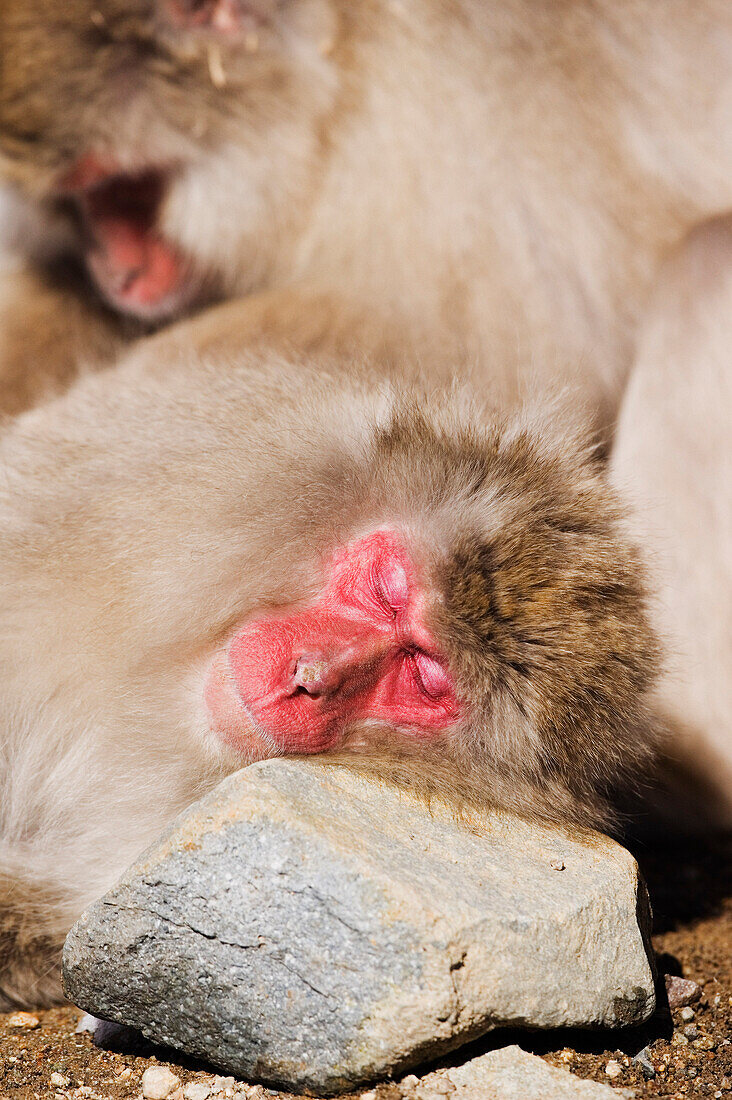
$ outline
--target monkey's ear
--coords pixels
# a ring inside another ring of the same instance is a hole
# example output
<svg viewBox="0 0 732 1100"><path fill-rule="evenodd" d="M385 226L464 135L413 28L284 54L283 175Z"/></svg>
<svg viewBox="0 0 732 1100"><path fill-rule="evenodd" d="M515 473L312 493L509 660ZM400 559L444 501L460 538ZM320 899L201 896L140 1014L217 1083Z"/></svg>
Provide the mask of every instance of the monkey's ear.
<svg viewBox="0 0 732 1100"><path fill-rule="evenodd" d="M181 28L194 30L198 29L223 35L235 35L254 32L265 22L276 6L276 0L160 0L165 16L175 25Z"/></svg>

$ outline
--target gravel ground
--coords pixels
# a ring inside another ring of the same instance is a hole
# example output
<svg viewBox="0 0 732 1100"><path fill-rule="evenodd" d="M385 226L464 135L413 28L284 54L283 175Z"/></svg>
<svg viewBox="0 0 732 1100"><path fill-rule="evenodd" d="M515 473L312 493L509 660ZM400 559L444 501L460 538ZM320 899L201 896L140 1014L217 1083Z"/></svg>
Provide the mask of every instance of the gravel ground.
<svg viewBox="0 0 732 1100"><path fill-rule="evenodd" d="M540 1035L504 1034L500 1042L512 1041L579 1075L617 1087L634 1088L639 1099L655 1098L732 1100L732 840L636 851L648 881L655 912L653 940L661 972L680 975L699 984L698 999L685 1007L658 1013L644 1034L553 1033ZM13 1016L0 1016L0 1100L132 1100L141 1096L143 1071L152 1066L168 1066L182 1084L171 1100L192 1100L279 1097L284 1095L221 1077L165 1051L144 1055L97 1050L86 1034L74 1034L80 1011L67 1005L20 1019L27 1026L13 1026ZM415 1077L399 1082L388 1082L360 1094L366 1100L399 1100L412 1094ZM470 1048L476 1054L498 1043L494 1037ZM644 1047L644 1065L632 1058ZM454 1057L464 1059L465 1049Z"/></svg>

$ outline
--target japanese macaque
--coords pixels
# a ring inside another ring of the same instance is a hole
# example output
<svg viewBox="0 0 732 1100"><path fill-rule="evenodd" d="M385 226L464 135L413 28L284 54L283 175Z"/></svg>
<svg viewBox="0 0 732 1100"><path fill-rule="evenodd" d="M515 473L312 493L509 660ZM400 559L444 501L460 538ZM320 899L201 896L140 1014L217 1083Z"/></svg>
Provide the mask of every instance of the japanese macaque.
<svg viewBox="0 0 732 1100"><path fill-rule="evenodd" d="M569 381L605 433L613 420L633 355L636 326L662 258L693 226L732 207L732 10L726 0L574 0L559 7L551 0L80 0L3 0L0 22L0 169L19 203L11 233L32 267L20 285L8 279L0 300L0 405L11 413L66 385L78 370L113 360L121 341L210 301L293 287L330 298L334 327L347 330L352 311L369 322L350 334L350 352L371 356L373 341L413 351L424 370L471 368L496 401L511 402L540 379ZM81 268L93 287L80 299L68 282ZM289 318L300 329L308 317Z"/></svg>
<svg viewBox="0 0 732 1100"><path fill-rule="evenodd" d="M7 724L3 842L10 952L4 994L19 1001L47 998L56 987L43 971L70 919L208 778L261 753L318 749L357 761L388 759L389 774L451 794L580 822L601 822L615 782L646 769L657 717L688 732L685 755L706 763L707 801L732 817L728 762L732 759L732 657L724 600L706 599L704 623L680 614L710 562L709 592L730 592L730 564L683 506L657 526L676 540L675 569L664 589L675 649L653 717L643 707L657 657L641 607L641 582L598 475L548 415L529 432L497 428L482 403L508 411L526 394L570 388L590 439L600 433L617 480L643 504L671 459L700 475L692 486L704 516L729 515L728 487L715 479L730 413L711 353L687 300L663 289L669 253L699 255L692 232L732 208L732 10L726 0L575 0L156 0L4 0L0 21L0 169L10 188L9 238L24 262L0 287L0 411L21 417L3 427L0 490L10 502L0 524L3 721ZM469 374L480 396L469 416L438 386ZM693 442L669 418L676 391L695 403ZM409 389L415 363L437 388L433 405ZM690 260L688 292L721 302ZM664 354L688 317L690 358ZM721 641L700 669L700 631ZM679 666L698 686L686 695L672 692ZM690 714L713 680L717 703ZM347 658L339 647L344 620L354 625ZM669 344L643 342L656 325Z"/></svg>
<svg viewBox="0 0 732 1100"><path fill-rule="evenodd" d="M344 371L339 359L316 370L296 358L286 361L274 351L232 355L196 349L197 323L150 339L115 370L83 378L67 395L18 417L0 439L0 687L4 722L0 780L3 944L0 1004L43 1003L58 994L57 965L63 935L84 904L100 894L175 813L224 773L254 760L286 754L323 754L452 803L504 807L532 817L589 825L610 823L613 792L643 778L654 746L654 727L645 703L656 673L657 645L646 615L642 569L625 535L621 509L585 446L524 414L501 421L463 390L426 391Z"/></svg>

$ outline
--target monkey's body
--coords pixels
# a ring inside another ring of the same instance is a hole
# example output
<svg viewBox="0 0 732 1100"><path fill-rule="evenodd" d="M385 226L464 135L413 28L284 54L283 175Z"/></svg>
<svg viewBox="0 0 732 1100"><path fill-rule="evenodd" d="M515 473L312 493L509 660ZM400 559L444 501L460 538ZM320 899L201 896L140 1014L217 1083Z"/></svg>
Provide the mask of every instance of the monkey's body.
<svg viewBox="0 0 732 1100"><path fill-rule="evenodd" d="M601 821L607 788L633 770L644 775L655 724L640 720L656 660L633 557L617 534L612 503L548 414L526 449L518 449L471 536L462 527L475 508L476 469L495 471L496 454L484 440L467 461L461 412L428 410L404 432L380 433L381 464L367 465L375 427L393 401L375 379L421 372L435 382L469 374L481 389L477 433L485 404L501 407L568 382L581 421L607 430L621 406L646 303L665 256L696 225L732 207L732 14L726 0L543 3L428 0L262 0L234 4L242 23L232 31L194 21L180 0L42 0L30 16L25 0L5 0L0 25L0 152L3 172L23 196L15 223L30 270L7 281L0 297L0 407L14 414L70 387L80 371L117 362L121 347L218 297L231 300L142 343L112 373L81 381L62 401L37 408L4 429L0 459L0 668L5 738L2 895L8 940L4 996L22 1003L54 995L56 979L43 976L71 919L184 802L238 760L215 739L203 705L209 662L255 612L318 600L313 578L332 549L402 518L407 544L453 552L439 591L460 594L451 620L471 629L437 631L459 687L481 716L462 741L399 742L399 761L372 738L373 765L460 798L481 795L523 811ZM669 445L663 394L636 394L643 427L624 419L627 455L642 434L655 471ZM719 758L732 757L732 732L722 687L709 782L731 815L732 799ZM700 697L709 683L730 684L731 642L694 671ZM678 587L704 555L706 531L679 531ZM725 394L706 375L695 391L706 417L725 424ZM58 258L89 271L86 294L52 284ZM694 490L720 505L710 456ZM381 490L389 507L365 521L359 508ZM694 389L692 364L685 360L667 382ZM522 647L547 630L554 643L516 652L517 623ZM719 556L716 583L730 587L729 565ZM438 460L431 444L436 425L447 425ZM434 526L436 503L446 493L442 525ZM574 482L588 490L582 508L571 492ZM707 712L696 734L709 742Z"/></svg>
<svg viewBox="0 0 732 1100"><path fill-rule="evenodd" d="M62 196L72 194L84 228L80 248L102 293L123 311L154 319L175 315L212 295L233 298L263 290L291 288L331 299L332 324L343 333L362 317L349 345L366 355L388 343L395 357L412 347L432 372L469 368L499 401L510 401L538 380L568 379L603 425L614 417L633 353L634 333L661 259L692 227L732 206L732 16L726 0L636 0L629 4L551 3L424 0L288 0L239 5L259 26L254 50L247 30L212 38L226 82L212 83L211 34L152 0L45 0L29 19L24 0L6 0L0 30L4 69L0 95L0 148L7 176L46 206L45 222L34 207L22 225L27 249L79 251L79 238L52 214ZM179 286L144 300L129 271L147 272L146 251L119 243L145 238L144 216L150 221L148 252L164 243L179 258ZM83 353L74 327L57 348L62 386ZM26 360L24 338L11 332L5 359L8 374L17 355ZM9 288L5 311L11 318L23 305ZM7 385L4 402L17 410L20 400ZM147 181L157 173L160 194Z"/></svg>

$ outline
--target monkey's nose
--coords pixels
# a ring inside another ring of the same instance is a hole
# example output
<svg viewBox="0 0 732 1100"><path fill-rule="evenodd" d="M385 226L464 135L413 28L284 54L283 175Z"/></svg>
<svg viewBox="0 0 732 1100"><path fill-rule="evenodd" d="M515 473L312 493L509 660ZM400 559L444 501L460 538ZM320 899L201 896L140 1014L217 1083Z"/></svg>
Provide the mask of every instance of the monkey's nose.
<svg viewBox="0 0 732 1100"><path fill-rule="evenodd" d="M296 689L301 689L312 695L319 695L326 689L326 679L328 667L326 661L321 658L312 656L303 656L297 661L293 677L293 682Z"/></svg>

